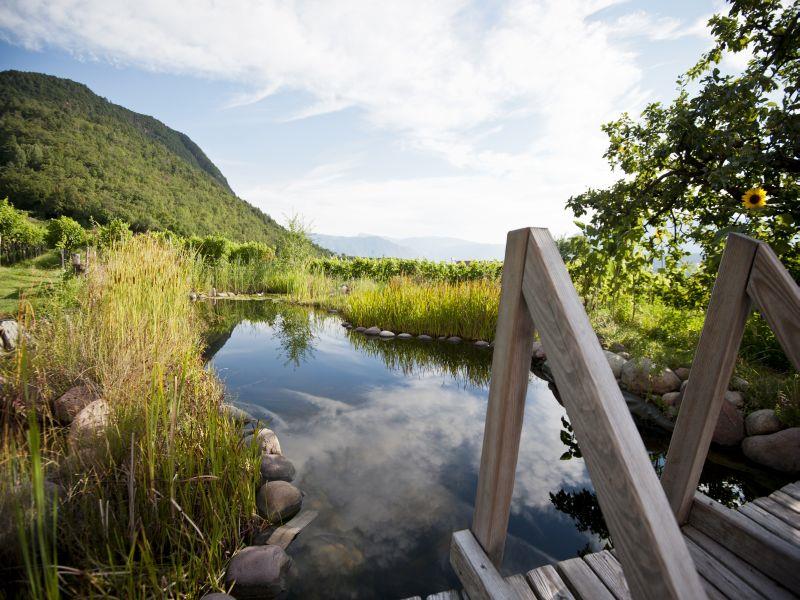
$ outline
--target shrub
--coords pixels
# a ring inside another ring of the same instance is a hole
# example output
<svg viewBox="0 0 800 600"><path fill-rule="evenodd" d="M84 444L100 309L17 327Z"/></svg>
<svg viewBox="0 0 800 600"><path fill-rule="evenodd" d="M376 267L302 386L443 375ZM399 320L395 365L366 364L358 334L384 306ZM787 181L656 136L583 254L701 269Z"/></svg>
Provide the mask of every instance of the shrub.
<svg viewBox="0 0 800 600"><path fill-rule="evenodd" d="M231 263L236 262L244 264L250 264L258 262L267 262L275 259L275 253L274 249L267 245L259 242L247 242L240 244L234 244L230 250L228 258Z"/></svg>
<svg viewBox="0 0 800 600"><path fill-rule="evenodd" d="M67 216L62 216L52 220L48 223L46 240L49 246L69 253L85 245L86 241L86 233L82 226L76 221Z"/></svg>

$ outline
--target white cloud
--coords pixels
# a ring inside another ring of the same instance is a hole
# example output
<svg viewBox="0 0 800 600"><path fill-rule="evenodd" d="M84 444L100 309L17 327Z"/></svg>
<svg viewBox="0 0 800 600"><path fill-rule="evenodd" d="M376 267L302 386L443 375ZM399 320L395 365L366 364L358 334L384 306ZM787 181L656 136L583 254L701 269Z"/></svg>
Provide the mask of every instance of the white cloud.
<svg viewBox="0 0 800 600"><path fill-rule="evenodd" d="M610 23L589 18L616 1L544 0L508 0L491 5L463 0L380 2L353 0L334 2L312 1L198 0L125 2L121 0L7 0L0 5L0 30L25 46L55 45L78 54L154 70L188 74L241 83L243 91L229 102L232 107L261 100L283 90L299 90L315 99L308 107L299 107L284 119L300 119L356 106L367 123L393 133L412 148L444 157L465 173L456 177L422 178L369 182L351 178L335 182L291 181L246 191L245 197L277 215L276 204L289 205L342 233L353 223L372 221L403 229L426 224L442 233L450 226L472 231L482 240L499 240L504 228L533 220L564 230L572 220L562 207L568 195L609 181L608 170L601 157L606 142L598 127L625 108L636 107L648 93L640 88L641 67L619 34L640 29L649 38L664 39L684 34L675 19L655 19L639 12ZM537 125L526 148L511 152L488 147L482 133L494 127L513 127L509 118L531 117ZM375 231L364 224L349 231ZM479 209L492 202L491 215Z"/></svg>

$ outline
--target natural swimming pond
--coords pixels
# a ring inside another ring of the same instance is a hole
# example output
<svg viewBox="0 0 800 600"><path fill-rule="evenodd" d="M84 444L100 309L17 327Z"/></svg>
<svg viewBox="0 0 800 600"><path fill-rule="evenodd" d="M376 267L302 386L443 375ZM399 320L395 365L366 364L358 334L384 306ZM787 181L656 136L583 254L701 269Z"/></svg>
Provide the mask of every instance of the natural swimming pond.
<svg viewBox="0 0 800 600"><path fill-rule="evenodd" d="M265 301L223 301L210 308L219 323L209 341L209 359L234 401L256 417L270 420L285 453L298 469L294 483L305 493L304 507L319 510L319 515L287 549L295 564L291 587L291 598L402 598L460 587L449 565L450 533L470 525L480 458L492 352L470 346L408 340L371 339L342 327L338 316L269 300ZM607 534L583 460L577 456L564 411L544 382L531 374L503 571L510 574L603 548ZM768 492L771 483L727 456L706 466L702 482L705 493L728 503ZM655 467L661 466L668 439L646 428L641 430Z"/></svg>

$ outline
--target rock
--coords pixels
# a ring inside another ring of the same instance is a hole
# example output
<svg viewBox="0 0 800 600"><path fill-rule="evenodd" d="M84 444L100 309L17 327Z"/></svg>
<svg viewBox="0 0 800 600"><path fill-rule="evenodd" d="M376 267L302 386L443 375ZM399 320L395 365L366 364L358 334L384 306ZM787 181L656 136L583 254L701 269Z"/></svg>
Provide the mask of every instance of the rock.
<svg viewBox="0 0 800 600"><path fill-rule="evenodd" d="M742 449L744 453L750 460L779 471L792 473L800 471L800 427L794 427L767 435L758 435L745 438L742 444Z"/></svg>
<svg viewBox="0 0 800 600"><path fill-rule="evenodd" d="M461 338L457 336L451 336L445 339L449 343L455 344L463 342Z"/></svg>
<svg viewBox="0 0 800 600"><path fill-rule="evenodd" d="M378 335L382 332L380 328L376 326L372 326L372 327L366 329L362 332L366 335Z"/></svg>
<svg viewBox="0 0 800 600"><path fill-rule="evenodd" d="M352 328L352 324L346 321L343 321L341 324L342 327L348 328Z"/></svg>
<svg viewBox="0 0 800 600"><path fill-rule="evenodd" d="M279 454L263 454L261 460L260 471L263 483L270 481L282 481L291 482L294 478L296 472L293 464L285 457Z"/></svg>
<svg viewBox="0 0 800 600"><path fill-rule="evenodd" d="M417 339L423 341L431 341L434 339L430 336L425 334L421 334L417 336Z"/></svg>
<svg viewBox="0 0 800 600"><path fill-rule="evenodd" d="M67 425L73 422L78 413L96 399L95 395L91 389L85 385L79 385L71 388L62 395L53 401L53 412L60 423Z"/></svg>
<svg viewBox="0 0 800 600"><path fill-rule="evenodd" d="M686 367L677 367L674 372L682 382L688 380L690 372L690 369Z"/></svg>
<svg viewBox="0 0 800 600"><path fill-rule="evenodd" d="M394 338L395 336L396 335L392 332L388 330L381 330L379 334L380 337L386 339Z"/></svg>
<svg viewBox="0 0 800 600"><path fill-rule="evenodd" d="M615 378L619 379L621 377L622 367L627 361L616 353L604 349L604 353Z"/></svg>
<svg viewBox="0 0 800 600"><path fill-rule="evenodd" d="M620 352L617 354L626 360L630 360L631 359L631 355L629 352L625 351L621 352Z"/></svg>
<svg viewBox="0 0 800 600"><path fill-rule="evenodd" d="M474 346L481 348L488 348L489 346L489 342L483 340L479 340L474 342Z"/></svg>
<svg viewBox="0 0 800 600"><path fill-rule="evenodd" d="M248 412L230 404L224 403L219 405L219 411L221 415L235 421L242 423L250 422L256 420Z"/></svg>
<svg viewBox="0 0 800 600"><path fill-rule="evenodd" d="M99 466L106 451L107 445L106 433L111 421L111 411L109 405L103 400L99 399L93 401L84 407L73 419L68 435L68 444L71 451L81 462L88 466Z"/></svg>
<svg viewBox="0 0 800 600"><path fill-rule="evenodd" d="M201 600L237 600L233 597L228 594L219 592L215 592L209 593L201 597Z"/></svg>
<svg viewBox="0 0 800 600"><path fill-rule="evenodd" d="M739 392L729 390L725 392L724 399L733 405L737 408L741 409L744 404L744 396Z"/></svg>
<svg viewBox="0 0 800 600"><path fill-rule="evenodd" d="M740 411L734 405L729 402L722 402L722 407L718 421L713 434L712 441L720 445L729 446L734 446L739 444L745 436L744 425L744 420Z"/></svg>
<svg viewBox="0 0 800 600"><path fill-rule="evenodd" d="M287 521L293 516L299 512L302 506L302 495L299 489L285 481L270 481L262 485L257 494L256 501L259 514L266 519L274 523Z"/></svg>
<svg viewBox="0 0 800 600"><path fill-rule="evenodd" d="M232 587L231 592L237 600L257 600L279 598L287 593L286 577L291 565L291 560L281 547L276 545L266 545L262 546L249 546L233 556L229 564L223 584L226 589Z"/></svg>
<svg viewBox="0 0 800 600"><path fill-rule="evenodd" d="M198 297L198 295L194 292L190 292L189 297L190 300L192 301L196 301Z"/></svg>
<svg viewBox="0 0 800 600"><path fill-rule="evenodd" d="M661 395L673 391L679 390L681 383L680 379L668 368L658 369L649 358L640 358L627 361L621 368L621 380L628 390L636 394L650 393Z"/></svg>
<svg viewBox="0 0 800 600"><path fill-rule="evenodd" d="M680 390L681 394L685 393L686 388L688 385L688 379L681 382Z"/></svg>
<svg viewBox="0 0 800 600"><path fill-rule="evenodd" d="M0 346L7 351L12 351L16 348L19 336L19 326L16 320L10 319L0 320Z"/></svg>
<svg viewBox="0 0 800 600"><path fill-rule="evenodd" d="M785 428L777 416L774 410L770 409L762 409L753 412L746 417L745 422L746 431L748 436L770 435Z"/></svg>
<svg viewBox="0 0 800 600"><path fill-rule="evenodd" d="M327 312L330 314L338 314L339 311L336 309L329 309Z"/></svg>
<svg viewBox="0 0 800 600"><path fill-rule="evenodd" d="M407 333L401 333L397 335L398 340L399 339L412 339L413 337L411 334Z"/></svg>
<svg viewBox="0 0 800 600"><path fill-rule="evenodd" d="M680 406L682 398L682 394L679 392L669 392L664 394L661 399L663 403L669 407L674 407L676 408Z"/></svg>
<svg viewBox="0 0 800 600"><path fill-rule="evenodd" d="M540 360L546 360L546 354L543 348L543 345L541 341L534 341L532 344L532 355L535 359Z"/></svg>
<svg viewBox="0 0 800 600"><path fill-rule="evenodd" d="M357 333L358 332L362 333L366 331L366 328L362 326L359 326L354 329Z"/></svg>
<svg viewBox="0 0 800 600"><path fill-rule="evenodd" d="M266 428L262 428L255 433L251 443L257 443L262 453L268 455L282 455L280 443L276 434L270 429Z"/></svg>
<svg viewBox="0 0 800 600"><path fill-rule="evenodd" d="M620 352L624 352L626 351L626 347L622 344L618 342L613 342L609 348L610 351L616 354L619 354Z"/></svg>
<svg viewBox="0 0 800 600"><path fill-rule="evenodd" d="M731 380L729 385L730 389L740 392L746 392L750 386L749 382L742 378L737 376L733 376Z"/></svg>

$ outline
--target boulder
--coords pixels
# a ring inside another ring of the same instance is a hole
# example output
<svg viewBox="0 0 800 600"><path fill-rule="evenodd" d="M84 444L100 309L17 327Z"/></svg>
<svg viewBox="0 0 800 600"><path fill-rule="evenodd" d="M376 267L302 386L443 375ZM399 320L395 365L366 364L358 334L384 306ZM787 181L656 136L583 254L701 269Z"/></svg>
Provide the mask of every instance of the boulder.
<svg viewBox="0 0 800 600"><path fill-rule="evenodd" d="M490 343L484 340L479 340L474 342L474 346L481 348L488 348Z"/></svg>
<svg viewBox="0 0 800 600"><path fill-rule="evenodd" d="M610 351L617 354L621 352L625 352L626 351L626 347L622 344L618 342L613 342L609 348Z"/></svg>
<svg viewBox="0 0 800 600"><path fill-rule="evenodd" d="M670 407L679 407L681 403L682 398L682 394L679 392L669 392L664 394L661 399L664 404Z"/></svg>
<svg viewBox="0 0 800 600"><path fill-rule="evenodd" d="M688 380L690 372L690 369L686 367L677 367L674 372L682 382Z"/></svg>
<svg viewBox="0 0 800 600"><path fill-rule="evenodd" d="M679 390L682 394L685 393L686 388L688 385L688 379L683 381L682 381L680 386L680 390Z"/></svg>
<svg viewBox="0 0 800 600"><path fill-rule="evenodd" d="M215 592L209 593L201 597L201 600L236 600L234 597L228 594L219 592Z"/></svg>
<svg viewBox="0 0 800 600"><path fill-rule="evenodd" d="M455 344L463 342L462 341L462 339L458 336L451 336L445 339L449 343Z"/></svg>
<svg viewBox="0 0 800 600"><path fill-rule="evenodd" d="M740 409L744 406L744 397L740 392L728 390L726 391L724 396L725 400Z"/></svg>
<svg viewBox="0 0 800 600"><path fill-rule="evenodd" d="M286 579L291 564L291 560L281 547L276 545L266 545L262 546L250 546L235 554L228 565L223 585L227 589L232 587L231 592L237 600L258 600L279 598L287 593Z"/></svg>
<svg viewBox="0 0 800 600"><path fill-rule="evenodd" d="M758 435L745 438L742 444L742 449L745 455L752 461L779 471L792 473L800 471L800 427L794 427L767 435Z"/></svg>
<svg viewBox="0 0 800 600"><path fill-rule="evenodd" d="M219 411L221 415L237 422L244 423L255 421L254 417L245 411L230 404L224 403L219 406Z"/></svg>
<svg viewBox="0 0 800 600"><path fill-rule="evenodd" d="M387 330L381 330L379 334L380 337L386 339L394 338L395 334L391 331Z"/></svg>
<svg viewBox="0 0 800 600"><path fill-rule="evenodd" d="M96 399L94 392L87 385L78 385L69 389L59 397L53 401L53 412L60 423L67 425L72 423L78 413Z"/></svg>
<svg viewBox="0 0 800 600"><path fill-rule="evenodd" d="M621 368L621 380L628 390L637 394L653 393L659 395L679 390L681 382L675 373L668 368L659 369L649 358L640 358L627 361Z"/></svg>
<svg viewBox="0 0 800 600"><path fill-rule="evenodd" d="M346 321L343 321L341 324L342 327L348 328L352 328L352 324Z"/></svg>
<svg viewBox="0 0 800 600"><path fill-rule="evenodd" d="M413 337L411 334L407 333L401 333L397 335L398 340L399 339L412 339Z"/></svg>
<svg viewBox="0 0 800 600"><path fill-rule="evenodd" d="M282 455L280 443L276 434L270 429L266 428L262 428L255 433L251 443L257 443L259 446L262 453L269 455Z"/></svg>
<svg viewBox="0 0 800 600"><path fill-rule="evenodd" d="M366 327L363 326L362 326L355 327L354 331L362 333L366 331Z"/></svg>
<svg viewBox="0 0 800 600"><path fill-rule="evenodd" d="M68 446L78 462L88 466L100 466L107 447L106 434L111 422L111 411L109 405L103 400L99 399L93 401L83 408L73 419L68 435Z"/></svg>
<svg viewBox="0 0 800 600"><path fill-rule="evenodd" d="M622 367L627 361L616 353L607 350L603 350L604 354L614 375L614 377L618 379L621 377Z"/></svg>
<svg viewBox="0 0 800 600"><path fill-rule="evenodd" d="M617 354L626 360L630 360L631 359L631 355L629 352L625 351L621 352L620 352Z"/></svg>
<svg viewBox="0 0 800 600"><path fill-rule="evenodd" d="M285 457L279 454L262 454L260 469L262 484L271 481L282 481L291 482L294 478L296 470L293 464Z"/></svg>
<svg viewBox="0 0 800 600"><path fill-rule="evenodd" d="M417 336L417 339L423 341L431 341L434 339L430 336L425 334L421 334Z"/></svg>
<svg viewBox="0 0 800 600"><path fill-rule="evenodd" d="M737 376L733 376L731 380L729 385L730 389L741 392L746 392L750 386L749 382L742 378Z"/></svg>
<svg viewBox="0 0 800 600"><path fill-rule="evenodd" d="M257 507L260 515L272 523L285 522L299 512L302 506L302 495L299 489L285 481L270 481L263 484L258 491L256 498Z"/></svg>
<svg viewBox="0 0 800 600"><path fill-rule="evenodd" d="M0 347L10 352L16 348L19 336L19 326L16 320L10 319L3 320L0 320Z"/></svg>
<svg viewBox="0 0 800 600"><path fill-rule="evenodd" d="M767 435L781 431L784 427L773 409L762 409L753 412L746 417L745 422L746 431L748 436L754 436Z"/></svg>
<svg viewBox="0 0 800 600"><path fill-rule="evenodd" d="M378 335L381 333L381 329L375 325L364 330L363 333L366 335Z"/></svg>
<svg viewBox="0 0 800 600"><path fill-rule="evenodd" d="M712 439L716 444L727 446L734 446L739 444L745 436L744 425L744 420L739 409L729 402L725 401L722 406Z"/></svg>

